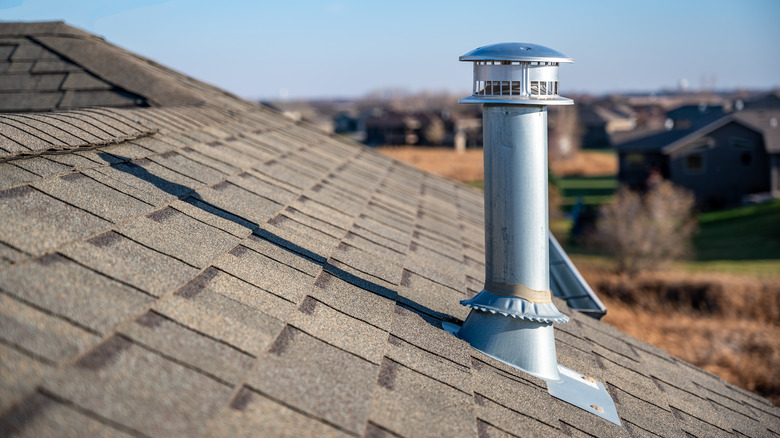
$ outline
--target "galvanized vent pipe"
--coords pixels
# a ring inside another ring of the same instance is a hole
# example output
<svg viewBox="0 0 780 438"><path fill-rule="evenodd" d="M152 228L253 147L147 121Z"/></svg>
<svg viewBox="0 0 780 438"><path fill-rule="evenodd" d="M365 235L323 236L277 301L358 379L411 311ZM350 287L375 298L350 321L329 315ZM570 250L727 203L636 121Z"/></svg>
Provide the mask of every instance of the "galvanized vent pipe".
<svg viewBox="0 0 780 438"><path fill-rule="evenodd" d="M442 322L443 328L469 342L475 349L528 373L546 380L548 391L551 395L616 424L622 425L614 403L603 383L557 364L553 324L569 321L554 305L550 288L547 177L547 105L573 105L572 100L558 96L558 65L573 61L555 50L534 44L504 43L481 47L460 57L461 61L474 61L473 95L458 102L483 104L486 265L484 289L472 298L460 302L472 309L462 326Z"/></svg>
<svg viewBox="0 0 780 438"><path fill-rule="evenodd" d="M486 268L484 289L474 297L460 302L472 310L457 334L478 350L540 378L556 381L560 379L556 355L552 323L564 323L569 319L557 309L551 299L549 266L547 116L547 105L571 105L574 101L558 96L558 68L560 63L573 62L559 52L534 44L505 43L481 47L460 57L461 61L474 61L473 95L458 102L483 104Z"/></svg>

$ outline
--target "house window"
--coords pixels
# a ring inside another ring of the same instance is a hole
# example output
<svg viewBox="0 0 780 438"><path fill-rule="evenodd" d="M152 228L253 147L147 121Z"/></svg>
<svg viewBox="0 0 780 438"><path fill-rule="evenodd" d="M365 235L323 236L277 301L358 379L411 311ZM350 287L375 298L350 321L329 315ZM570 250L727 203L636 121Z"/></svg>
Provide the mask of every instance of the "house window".
<svg viewBox="0 0 780 438"><path fill-rule="evenodd" d="M644 164L644 158L643 154L637 153L629 153L626 157L626 162L628 167L633 169L642 168Z"/></svg>
<svg viewBox="0 0 780 438"><path fill-rule="evenodd" d="M731 147L739 152L740 159L739 160L742 166L750 166L753 162L752 149L753 151L753 144L749 141L745 139L735 137L731 137L729 141Z"/></svg>
<svg viewBox="0 0 780 438"><path fill-rule="evenodd" d="M694 174L698 174L703 173L704 169L704 158L703 154L699 153L693 153L685 157L685 167L686 173Z"/></svg>

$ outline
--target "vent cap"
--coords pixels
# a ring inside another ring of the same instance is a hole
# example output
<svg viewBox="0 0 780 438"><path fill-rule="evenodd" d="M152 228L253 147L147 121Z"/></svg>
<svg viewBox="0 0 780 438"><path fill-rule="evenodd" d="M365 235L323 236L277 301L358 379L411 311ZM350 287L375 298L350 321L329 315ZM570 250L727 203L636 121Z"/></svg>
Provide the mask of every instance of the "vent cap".
<svg viewBox="0 0 780 438"><path fill-rule="evenodd" d="M541 45L525 43L515 43L501 43L483 46L477 48L459 57L459 61L493 61L544 62L567 63L573 63L573 59L567 57L563 54L557 51Z"/></svg>
<svg viewBox="0 0 780 438"><path fill-rule="evenodd" d="M499 103L545 105L571 105L573 101L559 95L558 69L560 63L570 63L574 60L554 50L540 45L523 43L500 43L480 47L460 57L460 61L469 61L474 63L474 71L472 96L460 99L459 103Z"/></svg>

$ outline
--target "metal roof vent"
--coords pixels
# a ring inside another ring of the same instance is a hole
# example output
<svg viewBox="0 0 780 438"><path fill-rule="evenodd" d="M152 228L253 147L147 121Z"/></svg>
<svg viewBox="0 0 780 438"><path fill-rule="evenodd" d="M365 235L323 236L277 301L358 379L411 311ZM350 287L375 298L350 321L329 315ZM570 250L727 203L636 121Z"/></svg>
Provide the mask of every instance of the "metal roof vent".
<svg viewBox="0 0 780 438"><path fill-rule="evenodd" d="M460 61L473 61L474 65L473 93L471 97L460 99L460 103L496 103L550 105L568 105L573 103L572 99L563 98L558 95L558 68L560 63L571 63L573 60L556 51L540 45L519 43L501 43L478 48L460 57Z"/></svg>
<svg viewBox="0 0 780 438"><path fill-rule="evenodd" d="M473 95L459 100L460 103L483 103L486 267L484 289L472 298L460 302L472 310L461 327L445 327L484 353L530 374L546 380L551 395L620 424L613 402L601 383L558 365L556 356L553 323L566 323L569 318L558 310L553 302L550 287L548 207L547 105L573 105L573 100L558 96L558 67L560 63L573 61L556 51L539 45L519 43L504 43L481 47L460 57L461 61L474 61L474 78Z"/></svg>

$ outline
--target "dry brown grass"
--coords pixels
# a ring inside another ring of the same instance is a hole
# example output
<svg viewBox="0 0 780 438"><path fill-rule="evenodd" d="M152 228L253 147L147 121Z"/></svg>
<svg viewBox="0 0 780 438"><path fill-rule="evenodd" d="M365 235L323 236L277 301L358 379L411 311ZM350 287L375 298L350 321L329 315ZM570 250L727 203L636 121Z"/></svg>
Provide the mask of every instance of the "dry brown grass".
<svg viewBox="0 0 780 438"><path fill-rule="evenodd" d="M607 153L585 150L581 150L569 158L559 160L551 161L550 166L553 172L558 176L564 177L571 176L583 176L588 177L617 175L618 169L617 155Z"/></svg>
<svg viewBox="0 0 780 438"><path fill-rule="evenodd" d="M383 147L376 149L381 153L431 173L463 182L483 181L483 156L482 149L469 149L460 153L451 148L432 147L399 146L401 147ZM600 176L613 175L617 173L617 161L614 155L599 152L587 151L580 151L572 157L565 160L551 162L551 168L557 176Z"/></svg>
<svg viewBox="0 0 780 438"><path fill-rule="evenodd" d="M463 152L456 152L453 148L401 146L402 147L382 147L377 150L383 154L437 175L464 182L480 181L484 179L483 168L483 158L482 149L469 149Z"/></svg>
<svg viewBox="0 0 780 438"><path fill-rule="evenodd" d="M725 274L695 274L672 271L646 273L632 279L617 275L602 266L579 263L582 273L609 309L604 321L615 326L622 331L666 350L673 355L716 374L732 383L767 397L775 404L780 404L780 327L780 285L776 278L758 278Z"/></svg>

